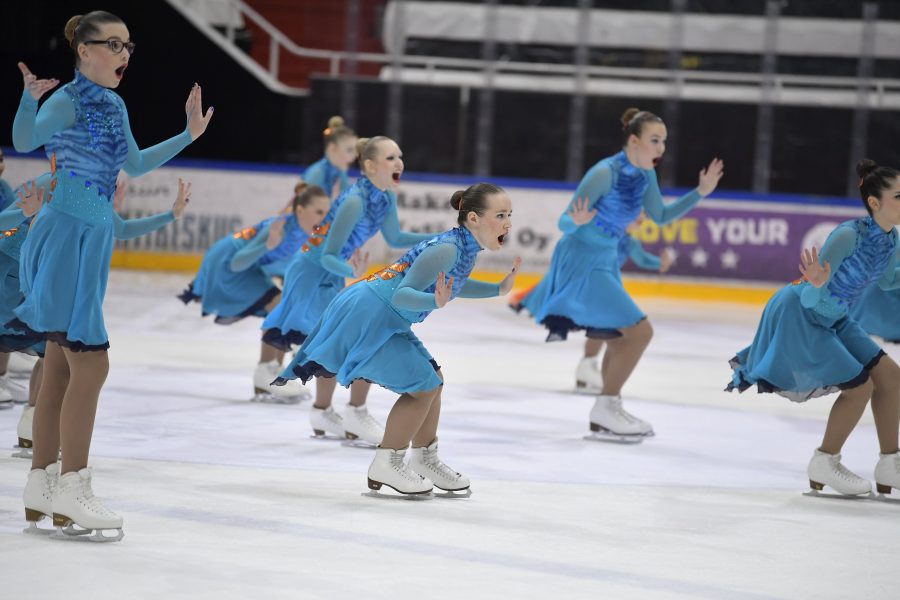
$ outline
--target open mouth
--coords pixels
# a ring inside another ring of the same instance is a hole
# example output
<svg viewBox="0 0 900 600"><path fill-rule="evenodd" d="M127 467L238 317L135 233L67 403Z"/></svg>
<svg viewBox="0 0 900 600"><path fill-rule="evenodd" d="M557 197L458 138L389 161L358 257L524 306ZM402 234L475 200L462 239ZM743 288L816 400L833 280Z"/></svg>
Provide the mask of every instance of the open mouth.
<svg viewBox="0 0 900 600"><path fill-rule="evenodd" d="M127 68L128 64L126 63L117 68L115 71L117 78L120 79L122 78L124 73Z"/></svg>
<svg viewBox="0 0 900 600"><path fill-rule="evenodd" d="M656 167L659 163L660 162L662 157L657 157L653 159L653 166Z"/></svg>
<svg viewBox="0 0 900 600"><path fill-rule="evenodd" d="M508 234L504 234L499 236L498 235L497 241L498 239L498 243L502 246L505 242Z"/></svg>
<svg viewBox="0 0 900 600"><path fill-rule="evenodd" d="M392 174L392 178L395 183L399 183L401 179L401 172L395 172Z"/></svg>

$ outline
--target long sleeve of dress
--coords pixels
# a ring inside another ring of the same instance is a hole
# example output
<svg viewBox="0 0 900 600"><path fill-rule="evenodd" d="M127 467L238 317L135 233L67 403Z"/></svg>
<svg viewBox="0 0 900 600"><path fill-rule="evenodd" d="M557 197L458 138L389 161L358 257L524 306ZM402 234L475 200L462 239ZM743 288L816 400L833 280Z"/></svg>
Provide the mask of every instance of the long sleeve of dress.
<svg viewBox="0 0 900 600"><path fill-rule="evenodd" d="M819 253L819 261L822 266L827 262L830 268L829 280L825 283L823 287L827 286L840 268L843 261L853 253L855 249L857 235L855 229L850 227L838 227L828 236ZM801 304L807 308L812 308L818 301L819 288L809 287L801 296Z"/></svg>
<svg viewBox="0 0 900 600"><path fill-rule="evenodd" d="M415 233L400 230L399 220L397 212L397 196L392 192L388 190L387 194L391 201L391 205L388 210L381 228L382 235L389 246L397 248L405 248L413 246L419 242L428 240L434 237L434 233Z"/></svg>
<svg viewBox="0 0 900 600"><path fill-rule="evenodd" d="M431 311L437 309L434 293L422 291L435 284L439 272L447 273L456 264L458 251L455 245L442 243L428 247L416 258L392 297L391 302L397 308L415 312Z"/></svg>
<svg viewBox="0 0 900 600"><path fill-rule="evenodd" d="M341 251L348 240L356 224L363 217L364 203L361 197L355 196L349 196L339 207L329 229L323 248L321 263L323 267L331 272L346 278L353 278L353 269L340 255Z"/></svg>
<svg viewBox="0 0 900 600"><path fill-rule="evenodd" d="M143 150L139 149L131 131L129 117L123 101L119 98L123 116L123 125L128 147L128 154L123 168L129 176L136 177L147 173L155 169L171 159L190 144L192 140L187 128L181 133L149 148Z"/></svg>
<svg viewBox="0 0 900 600"><path fill-rule="evenodd" d="M639 268L647 270L659 270L661 263L660 258L646 251L637 239L631 237L628 247L628 256Z"/></svg>
<svg viewBox="0 0 900 600"><path fill-rule="evenodd" d="M558 226L563 233L570 233L576 230L579 226L574 223L568 212L572 207L575 201L584 198L588 199L589 206L593 206L599 199L607 194L611 188L612 182L612 172L608 166L604 165L590 169L581 180L566 210L559 219Z"/></svg>
<svg viewBox="0 0 900 600"><path fill-rule="evenodd" d="M164 213L161 213L147 217L124 220L120 215L114 212L114 235L116 239L123 240L130 240L160 229L175 220L174 214L171 210Z"/></svg>
<svg viewBox="0 0 900 600"><path fill-rule="evenodd" d="M268 238L269 229L267 225L251 240L242 248L236 252L231 261L229 267L232 272L241 272L251 267L269 251L266 245Z"/></svg>
<svg viewBox="0 0 900 600"><path fill-rule="evenodd" d="M74 106L70 98L63 91L59 90L48 98L38 111L38 101L33 99L26 90L23 94L13 124L13 145L18 152L29 152L45 144L53 134L66 129L74 123L76 115Z"/></svg>
<svg viewBox="0 0 900 600"><path fill-rule="evenodd" d="M0 210L3 210L14 204L16 200L16 196L12 189L6 181L0 178Z"/></svg>
<svg viewBox="0 0 900 600"><path fill-rule="evenodd" d="M498 283L493 283L472 279L468 279L459 292L457 297L470 298L491 298L500 295L500 287Z"/></svg>
<svg viewBox="0 0 900 600"><path fill-rule="evenodd" d="M700 201L702 197L696 188L686 194L670 204L665 204L660 190L655 172L649 171L649 185L644 195L643 204L647 214L653 221L659 224L664 224L675 220L684 215Z"/></svg>
<svg viewBox="0 0 900 600"><path fill-rule="evenodd" d="M0 231L5 231L19 226L25 219L25 217L21 209L12 204L0 212Z"/></svg>
<svg viewBox="0 0 900 600"><path fill-rule="evenodd" d="M882 289L891 290L900 288L900 260L898 260L898 256L896 252L890 262L884 274L878 284Z"/></svg>

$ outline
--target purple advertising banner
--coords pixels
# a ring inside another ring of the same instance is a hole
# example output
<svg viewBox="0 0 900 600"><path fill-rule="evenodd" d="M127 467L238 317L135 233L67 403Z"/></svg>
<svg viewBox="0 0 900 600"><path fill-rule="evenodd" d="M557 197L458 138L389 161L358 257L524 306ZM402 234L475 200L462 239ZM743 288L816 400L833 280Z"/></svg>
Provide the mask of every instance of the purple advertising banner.
<svg viewBox="0 0 900 600"><path fill-rule="evenodd" d="M646 219L634 234L649 253L658 255L665 249L674 254L675 259L668 274L681 276L766 282L788 282L800 277L798 267L802 247L820 246L838 223L864 215L864 210L838 206L778 204L767 202L709 200L702 202L682 219L660 226ZM622 269L627 272L640 272L639 268L629 262Z"/></svg>

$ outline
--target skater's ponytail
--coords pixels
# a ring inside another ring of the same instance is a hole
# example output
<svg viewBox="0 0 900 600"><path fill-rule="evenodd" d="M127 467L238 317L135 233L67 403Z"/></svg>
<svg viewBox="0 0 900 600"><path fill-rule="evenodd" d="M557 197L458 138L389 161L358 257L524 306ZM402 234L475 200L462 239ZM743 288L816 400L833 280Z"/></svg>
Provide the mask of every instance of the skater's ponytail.
<svg viewBox="0 0 900 600"><path fill-rule="evenodd" d="M344 119L340 116L332 116L328 121L327 127L323 132L324 143L326 147L332 144L337 144L343 139L350 137L356 138L357 136L353 129L345 125Z"/></svg>
<svg viewBox="0 0 900 600"><path fill-rule="evenodd" d="M329 199L329 197L325 190L319 186L306 184L305 182L300 182L295 187L295 195L292 204L292 210L295 210L299 207L306 207L312 203L315 198L321 196Z"/></svg>
<svg viewBox="0 0 900 600"><path fill-rule="evenodd" d="M76 68L80 63L80 59L78 55L78 48L81 43L95 39L100 35L100 26L104 24L125 24L120 18L108 12L99 10L90 12L85 15L76 15L71 17L67 22L64 29L64 33L70 47L75 54Z"/></svg>
<svg viewBox="0 0 900 600"><path fill-rule="evenodd" d="M648 111L642 111L635 107L631 107L626 110L621 117L622 128L623 132L623 145L626 144L630 136L634 135L640 139L645 125L654 122L663 124L663 120L658 116Z"/></svg>
<svg viewBox="0 0 900 600"><path fill-rule="evenodd" d="M505 193L504 189L491 183L477 183L464 190L458 190L452 194L450 202L452 208L458 211L457 223L462 226L465 222L469 212L473 212L482 217L488 209L488 197L492 195Z"/></svg>
<svg viewBox="0 0 900 600"><path fill-rule="evenodd" d="M893 168L879 165L874 161L870 159L863 159L857 164L856 169L859 180L858 185L862 202L870 216L874 212L868 200L871 196L880 200L882 192L892 186L900 176L900 172Z"/></svg>

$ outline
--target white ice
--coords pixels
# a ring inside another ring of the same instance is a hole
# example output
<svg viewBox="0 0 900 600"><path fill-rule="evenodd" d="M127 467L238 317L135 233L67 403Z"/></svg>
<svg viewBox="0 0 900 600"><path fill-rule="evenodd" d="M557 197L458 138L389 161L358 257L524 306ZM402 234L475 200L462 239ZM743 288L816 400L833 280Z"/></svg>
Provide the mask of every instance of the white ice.
<svg viewBox="0 0 900 600"><path fill-rule="evenodd" d="M3 452L0 468L0 598L453 598L799 599L897 598L899 593L900 505L805 498L807 462L820 439L831 398L795 405L779 397L721 392L731 375L726 361L752 338L760 308L643 300L657 333L625 391L626 408L653 423L658 436L637 447L584 441L591 398L570 393L583 338L545 345L542 331L525 317L512 314L501 300L456 300L416 329L443 367L446 379L440 437L441 457L473 480L471 499L413 502L362 497L371 452L309 438L308 403L292 406L250 404L252 369L258 355L258 319L223 328L200 316L197 304L186 308L173 298L189 277L115 271L107 299L111 373L101 398L92 451L96 494L124 517L126 537L118 544L67 543L25 535L21 494L30 463ZM844 463L870 479L879 452L869 412L846 445ZM0 411L0 437L12 445L20 409ZM373 387L371 410L383 421L392 403L393 394ZM345 404L348 392L340 389L336 404Z"/></svg>

